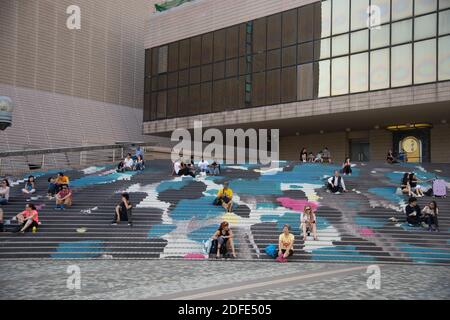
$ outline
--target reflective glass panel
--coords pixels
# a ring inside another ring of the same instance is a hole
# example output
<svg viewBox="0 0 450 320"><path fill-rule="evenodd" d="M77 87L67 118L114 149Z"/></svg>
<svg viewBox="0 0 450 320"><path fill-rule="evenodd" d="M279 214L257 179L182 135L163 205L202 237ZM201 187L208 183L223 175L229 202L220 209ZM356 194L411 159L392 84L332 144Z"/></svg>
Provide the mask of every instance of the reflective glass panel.
<svg viewBox="0 0 450 320"><path fill-rule="evenodd" d="M389 87L389 49L381 49L383 50L378 50L370 52L370 90L375 90L387 88Z"/></svg>
<svg viewBox="0 0 450 320"><path fill-rule="evenodd" d="M415 0L415 15L418 15L434 11L437 9L437 0Z"/></svg>
<svg viewBox="0 0 450 320"><path fill-rule="evenodd" d="M322 38L327 37L331 35L331 1L329 0L327 1L323 1L321 4L321 36Z"/></svg>
<svg viewBox="0 0 450 320"><path fill-rule="evenodd" d="M368 29L364 29L366 30L363 30L351 33L351 51L352 53L361 51L365 51L368 50L369 42L369 40Z"/></svg>
<svg viewBox="0 0 450 320"><path fill-rule="evenodd" d="M349 34L345 34L343 35L337 36L332 38L332 56L337 56L341 55L348 54L349 46Z"/></svg>
<svg viewBox="0 0 450 320"><path fill-rule="evenodd" d="M396 87L410 85L412 84L412 45L410 44L400 46L392 47L391 52L391 86Z"/></svg>
<svg viewBox="0 0 450 320"><path fill-rule="evenodd" d="M412 41L412 21L411 19L399 22L397 22L392 24L392 43L393 45Z"/></svg>
<svg viewBox="0 0 450 320"><path fill-rule="evenodd" d="M351 93L368 91L368 84L369 74L368 63L368 53L367 52L363 53L350 56L350 91Z"/></svg>
<svg viewBox="0 0 450 320"><path fill-rule="evenodd" d="M443 37L439 38L439 52L438 73L439 77L438 80L449 80L450 78L450 36L445 36L447 37Z"/></svg>
<svg viewBox="0 0 450 320"><path fill-rule="evenodd" d="M348 86L349 74L349 65L348 67L349 60L348 56L334 59L332 59L332 95L336 95L347 94L349 90Z"/></svg>
<svg viewBox="0 0 450 320"><path fill-rule="evenodd" d="M450 33L450 10L448 10L439 13L439 35L447 34Z"/></svg>
<svg viewBox="0 0 450 320"><path fill-rule="evenodd" d="M329 58L330 56L330 42L331 42L330 38L325 38L327 39L322 39L318 41L315 42L315 49L314 47L315 52L314 53L315 59L322 59Z"/></svg>
<svg viewBox="0 0 450 320"><path fill-rule="evenodd" d="M379 8L380 18L380 23L382 24L390 21L390 0L371 0L371 5Z"/></svg>
<svg viewBox="0 0 450 320"><path fill-rule="evenodd" d="M432 14L420 17L414 19L414 39L417 40L435 36L436 34L436 14Z"/></svg>
<svg viewBox="0 0 450 320"><path fill-rule="evenodd" d="M390 25L384 25L377 29L371 29L371 37L370 41L371 45L370 45L372 49L383 47L389 45L390 37Z"/></svg>
<svg viewBox="0 0 450 320"><path fill-rule="evenodd" d="M351 4L351 30L355 30L365 28L367 27L367 17L368 19L367 9L369 5L369 0L360 0L356 1L352 1Z"/></svg>
<svg viewBox="0 0 450 320"><path fill-rule="evenodd" d="M436 39L431 39L433 40L428 40L414 43L414 84L436 81Z"/></svg>
<svg viewBox="0 0 450 320"><path fill-rule="evenodd" d="M330 95L330 60L323 60L318 63L318 77L319 75L318 84L318 97L326 97Z"/></svg>
<svg viewBox="0 0 450 320"><path fill-rule="evenodd" d="M350 9L349 4L349 0L333 0L332 17L332 34L338 34L350 31L349 30L349 13Z"/></svg>
<svg viewBox="0 0 450 320"><path fill-rule="evenodd" d="M439 9L441 9L450 8L450 0L440 0L439 3Z"/></svg>
<svg viewBox="0 0 450 320"><path fill-rule="evenodd" d="M413 0L392 0L392 19L393 21L410 17L412 17L413 11Z"/></svg>

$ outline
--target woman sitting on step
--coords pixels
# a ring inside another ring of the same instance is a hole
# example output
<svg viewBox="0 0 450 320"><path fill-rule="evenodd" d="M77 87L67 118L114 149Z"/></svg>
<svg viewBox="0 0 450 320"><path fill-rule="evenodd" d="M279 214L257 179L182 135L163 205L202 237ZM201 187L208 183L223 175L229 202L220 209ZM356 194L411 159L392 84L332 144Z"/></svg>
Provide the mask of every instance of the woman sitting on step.
<svg viewBox="0 0 450 320"><path fill-rule="evenodd" d="M352 175L352 170L351 165L350 158L347 157L344 162L342 166L342 173L345 175Z"/></svg>
<svg viewBox="0 0 450 320"><path fill-rule="evenodd" d="M25 195L30 195L30 196L36 192L35 183L35 177L31 175L32 176L29 176L27 181L25 184L24 188L22 189L22 193Z"/></svg>
<svg viewBox="0 0 450 320"><path fill-rule="evenodd" d="M414 194L411 189L411 187L409 181L409 173L404 173L401 183L401 190L403 194L408 194L409 198L410 197L414 196Z"/></svg>
<svg viewBox="0 0 450 320"><path fill-rule="evenodd" d="M424 214L424 220L425 222L428 226L428 230L431 231L439 231L438 218L439 210L436 201L431 201L427 206L426 205L422 211L423 216Z"/></svg>
<svg viewBox="0 0 450 320"><path fill-rule="evenodd" d="M278 256L276 260L279 262L287 262L287 258L293 255L294 251L293 250L294 239L295 241L294 235L290 232L291 228L290 227L287 223L283 228L283 232L279 237L279 249Z"/></svg>
<svg viewBox="0 0 450 320"><path fill-rule="evenodd" d="M216 253L216 257L218 260L221 256L221 253L226 252L229 247L231 249L233 258L236 258L235 247L234 248L233 237L233 233L231 230L227 221L223 221L220 225L216 232L214 234L212 238L212 240L217 242L216 245L217 251L214 253ZM215 248L214 244L212 247Z"/></svg>
<svg viewBox="0 0 450 320"><path fill-rule="evenodd" d="M20 226L17 230L17 232L22 233L31 229L36 228L40 225L39 224L38 212L36 208L33 204L29 203L25 206L25 210L15 216L12 220L17 220Z"/></svg>
<svg viewBox="0 0 450 320"><path fill-rule="evenodd" d="M122 193L120 202L115 208L115 212L114 219L112 223L112 225L116 225L121 221L128 221L128 225L132 227L132 205L129 199L129 194L127 193Z"/></svg>
<svg viewBox="0 0 450 320"><path fill-rule="evenodd" d="M314 240L318 240L317 236L316 217L315 213L313 212L311 207L309 206L305 206L304 211L301 217L301 229L303 233L303 240L306 241L307 239L307 235L312 231L314 239Z"/></svg>

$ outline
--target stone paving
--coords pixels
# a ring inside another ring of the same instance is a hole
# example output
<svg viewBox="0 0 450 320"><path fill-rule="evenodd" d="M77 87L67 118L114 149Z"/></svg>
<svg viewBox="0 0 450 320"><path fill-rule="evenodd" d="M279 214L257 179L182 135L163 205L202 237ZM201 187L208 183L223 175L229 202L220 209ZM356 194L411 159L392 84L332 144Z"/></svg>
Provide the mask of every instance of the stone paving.
<svg viewBox="0 0 450 320"><path fill-rule="evenodd" d="M450 268L435 266L415 266L393 265L381 266L381 290L369 290L366 285L368 274L363 270L326 277L256 289L249 292L239 292L238 287L245 282L263 282L281 276L309 274L358 266L356 265L323 263L285 264L253 262L211 261L122 260L110 261L103 260L49 261L0 261L0 299L159 299L183 297L194 290L205 292L219 286L224 288L235 287L237 291L219 298L228 299L324 299L450 299ZM68 289L67 282L70 275L67 271L69 266L76 266L80 267L81 289Z"/></svg>

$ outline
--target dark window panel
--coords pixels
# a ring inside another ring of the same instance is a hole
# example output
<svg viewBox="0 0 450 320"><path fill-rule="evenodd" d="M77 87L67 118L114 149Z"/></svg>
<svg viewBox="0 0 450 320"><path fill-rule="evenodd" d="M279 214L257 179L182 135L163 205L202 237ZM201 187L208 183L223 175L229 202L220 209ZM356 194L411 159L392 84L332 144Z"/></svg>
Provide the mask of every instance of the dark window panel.
<svg viewBox="0 0 450 320"><path fill-rule="evenodd" d="M190 68L190 84L195 84L200 82L201 69L200 67Z"/></svg>
<svg viewBox="0 0 450 320"><path fill-rule="evenodd" d="M191 38L190 47L190 66L197 66L201 64L201 36L196 36L198 37Z"/></svg>
<svg viewBox="0 0 450 320"><path fill-rule="evenodd" d="M212 63L213 57L213 33L209 33L202 36L202 64L205 64Z"/></svg>
<svg viewBox="0 0 450 320"><path fill-rule="evenodd" d="M226 31L226 57L227 59L234 58L238 56L239 38L239 26L235 26L228 28Z"/></svg>
<svg viewBox="0 0 450 320"><path fill-rule="evenodd" d="M211 81L206 83L202 83L201 86L201 95L200 110L200 114L209 113L211 112L212 96L212 85Z"/></svg>
<svg viewBox="0 0 450 320"><path fill-rule="evenodd" d="M226 80L227 95L226 108L228 110L233 110L238 108L239 106L239 79L237 78L230 78Z"/></svg>
<svg viewBox="0 0 450 320"><path fill-rule="evenodd" d="M215 80L224 78L225 73L224 72L225 64L222 60L222 62L218 62L214 64L213 69L213 79Z"/></svg>
<svg viewBox="0 0 450 320"><path fill-rule="evenodd" d="M156 92L151 94L151 98L150 113L150 120L156 120L157 102L157 96L158 94Z"/></svg>
<svg viewBox="0 0 450 320"><path fill-rule="evenodd" d="M283 68L285 66L295 65L296 63L297 52L296 51L296 46L290 46L292 47L283 48L282 51L282 64Z"/></svg>
<svg viewBox="0 0 450 320"><path fill-rule="evenodd" d="M214 112L223 111L225 110L226 92L226 84L225 80L221 80L217 81L214 81L213 86L213 110Z"/></svg>
<svg viewBox="0 0 450 320"><path fill-rule="evenodd" d="M154 48L150 51L152 51L152 57L151 70L151 74L153 75L157 75L158 73L158 66L159 50L158 48Z"/></svg>
<svg viewBox="0 0 450 320"><path fill-rule="evenodd" d="M271 16L270 15L267 19L267 50L273 49L282 47L281 46L281 17L282 17L281 13Z"/></svg>
<svg viewBox="0 0 450 320"><path fill-rule="evenodd" d="M257 72L264 71L266 68L266 53L264 52L262 53L261 53L253 55L253 59L252 64L253 68L253 72Z"/></svg>
<svg viewBox="0 0 450 320"><path fill-rule="evenodd" d="M168 118L172 117L176 117L178 112L177 113L178 108L177 106L178 100L178 96L177 89L172 89L168 91L168 97L167 112L167 116Z"/></svg>
<svg viewBox="0 0 450 320"><path fill-rule="evenodd" d="M189 67L189 65L190 57L189 59L190 53L190 43L189 39L184 40L180 41L179 48L179 69L184 69Z"/></svg>
<svg viewBox="0 0 450 320"><path fill-rule="evenodd" d="M180 87L182 88L178 88L178 115L180 116L184 116L188 115L189 107L189 87Z"/></svg>
<svg viewBox="0 0 450 320"><path fill-rule="evenodd" d="M277 70L267 71L266 92L266 104L271 105L280 103L280 69L275 69Z"/></svg>
<svg viewBox="0 0 450 320"><path fill-rule="evenodd" d="M298 27L298 42L305 42L313 40L314 30L314 22L313 24L314 16L314 4L310 4L299 8Z"/></svg>
<svg viewBox="0 0 450 320"><path fill-rule="evenodd" d="M173 72L168 74L168 88L174 88L178 86L178 72Z"/></svg>
<svg viewBox="0 0 450 320"><path fill-rule="evenodd" d="M283 13L282 20L282 44L283 46L287 46L295 44L297 40L297 30L298 26L297 19L297 9L295 9Z"/></svg>
<svg viewBox="0 0 450 320"><path fill-rule="evenodd" d="M145 88L144 92L147 93L147 92L151 92L151 78L149 77L145 77Z"/></svg>
<svg viewBox="0 0 450 320"><path fill-rule="evenodd" d="M184 86L189 84L189 70L182 70L184 71L180 71L179 74L178 85L180 86Z"/></svg>
<svg viewBox="0 0 450 320"><path fill-rule="evenodd" d="M209 65L205 65L201 67L201 81L203 82L207 81L211 81L212 79L212 66L210 63Z"/></svg>
<svg viewBox="0 0 450 320"><path fill-rule="evenodd" d="M152 77L151 86L151 90L153 91L157 91L158 89L159 80L158 82L158 76L154 76Z"/></svg>
<svg viewBox="0 0 450 320"><path fill-rule="evenodd" d="M229 77L236 76L238 72L238 59L235 59L231 60L227 60L226 63L226 77Z"/></svg>
<svg viewBox="0 0 450 320"><path fill-rule="evenodd" d="M151 75L151 67L152 63L151 56L151 49L146 49L145 52L145 75Z"/></svg>
<svg viewBox="0 0 450 320"><path fill-rule="evenodd" d="M281 64L281 50L279 49L275 49L277 50L268 51L267 54L267 69L271 69L280 68Z"/></svg>
<svg viewBox="0 0 450 320"><path fill-rule="evenodd" d="M168 60L168 71L170 72L179 70L178 69L179 56L178 51L179 43L177 42L176 42L169 45Z"/></svg>
<svg viewBox="0 0 450 320"><path fill-rule="evenodd" d="M315 78L313 75L313 64L312 63L308 64L297 66L297 98L299 101L313 99L314 80L318 78L318 74ZM318 73L318 69L317 70Z"/></svg>
<svg viewBox="0 0 450 320"><path fill-rule="evenodd" d="M282 69L281 78L281 101L282 103L286 103L296 101L297 97L297 80L296 78L297 68L298 67L295 66L291 67Z"/></svg>
<svg viewBox="0 0 450 320"><path fill-rule="evenodd" d="M245 55L246 51L246 23L244 23L239 25L239 56L241 56Z"/></svg>
<svg viewBox="0 0 450 320"><path fill-rule="evenodd" d="M247 61L246 63L247 58L245 57L240 57L239 60L239 75L243 75L247 73Z"/></svg>
<svg viewBox="0 0 450 320"><path fill-rule="evenodd" d="M255 53L266 50L266 18L261 18L256 20L255 20L253 24L253 52Z"/></svg>
<svg viewBox="0 0 450 320"><path fill-rule="evenodd" d="M314 12L313 25L314 35L314 39L320 39L322 36L322 23L321 25L322 17L322 7L321 2L317 2L315 3L314 4Z"/></svg>
<svg viewBox="0 0 450 320"><path fill-rule="evenodd" d="M201 94L201 88L199 84L197 85L190 86L190 93L189 97L190 103L190 108L189 113L190 115L194 115L199 114L200 110Z"/></svg>
<svg viewBox="0 0 450 320"><path fill-rule="evenodd" d="M225 52L226 34L226 30L222 29L214 32L214 54L213 54L215 62L225 60Z"/></svg>
<svg viewBox="0 0 450 320"><path fill-rule="evenodd" d="M157 119L164 119L166 118L167 104L167 91L163 91L158 93L157 108Z"/></svg>
<svg viewBox="0 0 450 320"><path fill-rule="evenodd" d="M144 113L143 118L144 116L144 122L146 121L150 121L151 103L151 94L147 94L147 92L144 96Z"/></svg>
<svg viewBox="0 0 450 320"><path fill-rule="evenodd" d="M245 108L245 76L240 76L239 78L239 82L238 101L238 105L240 109Z"/></svg>
<svg viewBox="0 0 450 320"><path fill-rule="evenodd" d="M163 90L167 88L167 74L163 74L158 76L158 90Z"/></svg>
<svg viewBox="0 0 450 320"><path fill-rule="evenodd" d="M159 48L158 65L158 72L159 74L168 72L167 71L168 63L168 46L166 45L167 46L162 46Z"/></svg>
<svg viewBox="0 0 450 320"><path fill-rule="evenodd" d="M266 88L265 81L265 74L266 73L262 72L260 73L256 73L252 75L252 88L251 92L252 106L260 106L265 105L265 92L266 94L265 86Z"/></svg>
<svg viewBox="0 0 450 320"><path fill-rule="evenodd" d="M298 47L298 52L297 63L300 64L309 62L313 61L314 57L313 42L307 42L309 43L300 44Z"/></svg>

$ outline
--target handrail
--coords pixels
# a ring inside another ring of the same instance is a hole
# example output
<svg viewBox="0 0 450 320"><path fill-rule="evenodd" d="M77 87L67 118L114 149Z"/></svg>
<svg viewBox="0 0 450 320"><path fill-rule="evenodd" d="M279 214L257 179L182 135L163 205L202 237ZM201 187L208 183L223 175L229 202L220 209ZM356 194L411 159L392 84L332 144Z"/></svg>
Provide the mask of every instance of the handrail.
<svg viewBox="0 0 450 320"><path fill-rule="evenodd" d="M42 149L15 150L11 151L0 151L0 157L24 156L31 155L37 155L57 153L75 152L88 151L98 150L113 149L120 149L126 147L137 146L137 145L145 147L146 146L155 146L155 142L148 142L144 143L138 142L139 143L129 142L124 143L120 142L115 144L107 145L93 145L89 146L69 147Z"/></svg>

